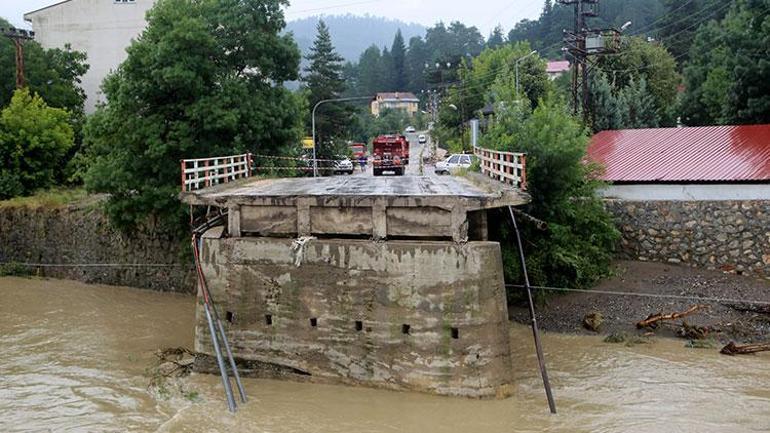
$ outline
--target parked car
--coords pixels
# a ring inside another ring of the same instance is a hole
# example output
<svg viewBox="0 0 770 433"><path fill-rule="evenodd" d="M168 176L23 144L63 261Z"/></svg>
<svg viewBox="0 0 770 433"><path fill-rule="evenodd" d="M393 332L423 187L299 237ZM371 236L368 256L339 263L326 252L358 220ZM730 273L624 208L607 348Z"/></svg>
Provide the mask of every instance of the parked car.
<svg viewBox="0 0 770 433"><path fill-rule="evenodd" d="M416 129L412 126L407 126L405 130L406 133L412 133L416 132Z"/></svg>
<svg viewBox="0 0 770 433"><path fill-rule="evenodd" d="M353 163L349 158L345 157L345 158L335 161L334 166L334 171L333 169L334 174L343 174L345 173L351 175L353 174Z"/></svg>
<svg viewBox="0 0 770 433"><path fill-rule="evenodd" d="M472 156L467 154L451 154L446 160L436 163L434 171L437 174L449 174L451 170L461 168L469 168L472 163Z"/></svg>
<svg viewBox="0 0 770 433"><path fill-rule="evenodd" d="M418 143L423 144L427 142L427 138L424 134L420 134L418 137Z"/></svg>

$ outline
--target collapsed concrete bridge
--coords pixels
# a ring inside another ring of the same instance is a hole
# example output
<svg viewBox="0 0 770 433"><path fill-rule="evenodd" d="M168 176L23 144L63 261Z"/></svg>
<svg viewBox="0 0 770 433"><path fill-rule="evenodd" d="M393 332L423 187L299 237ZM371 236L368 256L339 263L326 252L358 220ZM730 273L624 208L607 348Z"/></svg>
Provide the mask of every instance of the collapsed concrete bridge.
<svg viewBox="0 0 770 433"><path fill-rule="evenodd" d="M511 367L506 300L499 243L487 240L487 209L527 203L528 196L517 188L472 173L467 176L373 178L366 176L245 180L182 193L181 200L192 205L209 206L227 210L227 225L209 230L202 241L202 268L221 315L226 319L235 357L283 366L306 373L314 380L473 397L506 396L509 392ZM213 354L200 302L195 342L197 351Z"/></svg>

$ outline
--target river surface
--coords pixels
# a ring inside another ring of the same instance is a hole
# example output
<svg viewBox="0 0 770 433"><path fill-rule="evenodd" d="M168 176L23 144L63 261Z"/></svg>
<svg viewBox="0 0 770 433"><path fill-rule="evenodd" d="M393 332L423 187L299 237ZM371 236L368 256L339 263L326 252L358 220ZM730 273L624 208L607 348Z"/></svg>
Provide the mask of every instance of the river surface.
<svg viewBox="0 0 770 433"><path fill-rule="evenodd" d="M514 353L515 395L510 399L480 401L374 389L250 379L244 380L250 401L234 415L227 413L218 377L198 374L184 380L186 386L199 395L191 400L180 395L157 399L147 389L146 369L153 359L153 351L160 347L193 345L194 297L56 280L0 278L0 432L337 432L346 433L391 432L645 432L770 432L770 353L731 358L717 353L716 349L685 349L681 340L663 340L631 347L603 343L598 337L545 334L543 340L559 415L549 415L539 377L528 327L511 325L511 342Z"/></svg>

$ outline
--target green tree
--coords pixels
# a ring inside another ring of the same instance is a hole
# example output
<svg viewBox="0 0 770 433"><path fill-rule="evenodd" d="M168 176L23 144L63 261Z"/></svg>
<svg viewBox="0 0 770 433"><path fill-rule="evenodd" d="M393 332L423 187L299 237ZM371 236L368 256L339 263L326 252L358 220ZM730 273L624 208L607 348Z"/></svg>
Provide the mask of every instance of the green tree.
<svg viewBox="0 0 770 433"><path fill-rule="evenodd" d="M690 59L684 68L685 91L681 99L680 107L683 123L690 125L765 123L770 122L770 39L770 0L742 0L735 2L721 21L711 21L698 29L690 50Z"/></svg>
<svg viewBox="0 0 770 433"><path fill-rule="evenodd" d="M57 175L63 168L64 157L73 145L74 133L69 123L70 114L65 110L49 107L40 96L31 94L27 88L15 91L10 103L0 114L0 199L31 193L36 189L48 187L53 184Z"/></svg>
<svg viewBox="0 0 770 433"><path fill-rule="evenodd" d="M147 14L148 26L127 50L127 59L102 85L108 103L100 107L88 122L84 139L93 162L86 174L86 186L92 191L111 194L106 209L114 222L123 226L134 224L153 214L176 228L183 228L184 208L175 197L179 190L179 159L223 155L250 150L257 153L279 152L286 146L295 147L301 133L300 101L282 86L282 82L296 79L300 56L297 46L289 35L280 35L285 25L282 8L287 2L280 0L159 0Z"/></svg>
<svg viewBox="0 0 770 433"><path fill-rule="evenodd" d="M600 72L593 76L589 86L591 106L590 114L592 131L596 132L607 130L621 129L625 127L624 120L626 116L626 111L623 105L624 101L616 95L605 74Z"/></svg>
<svg viewBox="0 0 770 433"><path fill-rule="evenodd" d="M528 190L532 199L525 208L526 212L549 223L547 231L543 232L524 223L525 251L533 284L567 287L587 287L609 272L614 245L619 236L611 217L605 210L595 191L599 184L594 180L596 167L584 163L589 139L585 128L569 114L566 104L549 97L541 101L533 111L526 105L506 97L496 100L496 118L487 134L482 135L481 146L527 154L527 168ZM501 242L507 279L521 282L520 266L511 233L502 229L505 242Z"/></svg>
<svg viewBox="0 0 770 433"><path fill-rule="evenodd" d="M393 74L395 69L394 66L393 57L388 48L383 48L379 64L380 68L379 74L380 76L380 88L384 91L395 91L395 78Z"/></svg>
<svg viewBox="0 0 770 433"><path fill-rule="evenodd" d="M360 94L365 95L372 95L379 91L384 90L382 87L381 70L380 64L381 58L380 50L377 46L372 45L361 54L358 64L358 83Z"/></svg>
<svg viewBox="0 0 770 433"><path fill-rule="evenodd" d="M632 81L638 82L642 77L646 82L646 86L653 97L655 106L662 124L671 126L676 122L674 110L677 96L677 89L681 81L681 77L677 71L677 65L675 60L665 48L659 44L649 42L639 37L629 37L624 40L620 54L613 56L602 56L597 63L600 70L604 71L613 88L617 90L622 89L630 85Z"/></svg>
<svg viewBox="0 0 770 433"><path fill-rule="evenodd" d="M641 77L637 80L632 80L627 87L621 90L619 97L620 102L623 108L623 128L653 128L658 127L660 122L657 108L652 94L648 91L645 78Z"/></svg>
<svg viewBox="0 0 770 433"><path fill-rule="evenodd" d="M406 57L407 76L409 81L408 88L409 91L416 93L427 89L426 76L425 72L429 64L428 50L426 45L422 38L415 36L410 39Z"/></svg>
<svg viewBox="0 0 770 433"><path fill-rule="evenodd" d="M307 59L310 63L305 70L306 74L302 78L308 97L310 107L323 100L341 97L346 88L346 84L342 76L342 63L343 59L334 49L329 31L323 20L319 20L317 28L318 33ZM334 142L337 137L341 135L349 124L351 113L350 109L346 104L338 103L327 103L317 108L315 122L317 153L318 158L329 158L340 152Z"/></svg>
<svg viewBox="0 0 770 433"><path fill-rule="evenodd" d="M688 60L690 48L700 24L713 20L720 20L727 11L727 7L732 2L725 2L717 0L691 0L683 2L679 0L664 0L665 13L661 17L659 25L660 30L658 37L671 54L682 64Z"/></svg>
<svg viewBox="0 0 770 433"><path fill-rule="evenodd" d="M505 44L505 37L503 31L502 26L498 25L493 30L488 39L486 43L486 47L493 49L497 48Z"/></svg>
<svg viewBox="0 0 770 433"><path fill-rule="evenodd" d="M406 66L405 61L406 49L403 37L400 30L398 30L393 41L390 52L392 60L392 70L391 74L393 81L393 90L398 91L404 91L408 83L408 79L406 75Z"/></svg>

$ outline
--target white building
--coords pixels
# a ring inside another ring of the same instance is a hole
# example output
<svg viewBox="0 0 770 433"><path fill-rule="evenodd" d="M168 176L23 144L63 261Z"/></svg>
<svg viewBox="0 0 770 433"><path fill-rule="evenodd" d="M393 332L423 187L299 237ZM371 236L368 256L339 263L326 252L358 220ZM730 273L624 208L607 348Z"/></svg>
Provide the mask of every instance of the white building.
<svg viewBox="0 0 770 433"><path fill-rule="evenodd" d="M25 14L24 19L32 24L33 29L36 33L36 40L45 48L63 48L68 43L73 49L87 53L89 69L82 79L82 86L86 94L85 111L89 113L93 112L98 102L103 102L100 87L104 78L112 71L116 69L127 56L126 49L130 44L132 39L137 37L146 26L145 14L153 5L156 0L66 0L59 3Z"/></svg>

